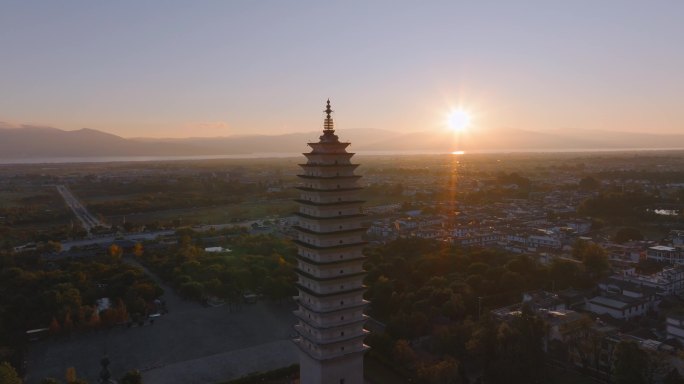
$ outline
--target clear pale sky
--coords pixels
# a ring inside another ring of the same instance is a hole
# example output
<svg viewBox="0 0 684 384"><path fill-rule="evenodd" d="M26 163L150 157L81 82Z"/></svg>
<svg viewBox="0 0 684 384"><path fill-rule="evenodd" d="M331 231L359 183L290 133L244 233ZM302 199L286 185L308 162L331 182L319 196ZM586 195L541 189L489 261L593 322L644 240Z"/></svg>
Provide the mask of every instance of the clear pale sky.
<svg viewBox="0 0 684 384"><path fill-rule="evenodd" d="M460 105L475 113L474 127L511 127L540 131L572 128L656 132L684 132L684 1L359 1L4 1L0 2L0 121L12 124L46 125L68 130L89 127L128 137L172 137L299 132L321 129L325 98L331 97L338 128L376 128L406 131L439 128L448 109Z"/></svg>

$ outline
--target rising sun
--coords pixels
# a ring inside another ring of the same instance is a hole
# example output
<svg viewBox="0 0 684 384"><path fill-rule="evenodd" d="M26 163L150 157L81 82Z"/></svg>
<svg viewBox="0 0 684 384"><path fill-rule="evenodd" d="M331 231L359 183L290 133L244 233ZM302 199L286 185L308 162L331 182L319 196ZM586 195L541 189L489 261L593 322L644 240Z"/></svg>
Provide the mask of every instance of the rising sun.
<svg viewBox="0 0 684 384"><path fill-rule="evenodd" d="M450 129L456 132L461 132L468 128L471 122L471 115L466 111L462 109L453 109L449 114L447 120L448 125Z"/></svg>

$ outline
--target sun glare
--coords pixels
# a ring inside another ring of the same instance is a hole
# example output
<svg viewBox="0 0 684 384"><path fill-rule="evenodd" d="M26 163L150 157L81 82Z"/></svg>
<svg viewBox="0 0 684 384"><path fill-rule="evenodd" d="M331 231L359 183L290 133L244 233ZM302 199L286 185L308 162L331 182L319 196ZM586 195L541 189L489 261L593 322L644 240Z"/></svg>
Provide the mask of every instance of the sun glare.
<svg viewBox="0 0 684 384"><path fill-rule="evenodd" d="M470 124L471 120L471 115L466 111L462 109L455 109L450 112L448 116L448 125L450 129L456 132L461 132L468 128Z"/></svg>

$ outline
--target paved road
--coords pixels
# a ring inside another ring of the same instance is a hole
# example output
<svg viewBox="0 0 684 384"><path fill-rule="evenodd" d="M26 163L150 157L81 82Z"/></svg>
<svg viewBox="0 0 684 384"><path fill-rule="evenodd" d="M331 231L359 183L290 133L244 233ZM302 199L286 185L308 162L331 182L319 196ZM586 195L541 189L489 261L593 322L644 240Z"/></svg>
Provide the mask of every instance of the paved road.
<svg viewBox="0 0 684 384"><path fill-rule="evenodd" d="M87 232L90 233L91 229L98 226L108 228L108 226L96 218L90 213L87 210L83 205L71 192L65 185L56 185L57 191L61 194L67 205L73 212Z"/></svg>
<svg viewBox="0 0 684 384"><path fill-rule="evenodd" d="M112 243L118 238L122 238L128 240L136 241L153 240L161 236L173 235L176 231L174 230L160 230L158 231L151 231L126 235L122 236L118 235L106 235L77 240L64 240L61 242L62 250L67 251L76 246L80 247L85 246L99 244L106 244L108 245Z"/></svg>
<svg viewBox="0 0 684 384"><path fill-rule="evenodd" d="M121 376L127 371L135 368L142 370L145 384L203 384L236 378L253 371L264 371L286 366L297 362L296 347L289 341L295 319L291 313L292 305L261 302L253 305L245 305L240 311L231 313L227 307L206 308L194 302L187 301L174 294L170 287L161 285L165 290L165 298L170 312L156 320L154 324L131 328L120 328L76 334L70 338L44 340L30 344L27 359L28 374L26 384L36 384L46 377L62 379L67 368L73 366L79 375L92 383L97 382L100 358L106 353L112 362L110 367L115 379Z"/></svg>
<svg viewBox="0 0 684 384"><path fill-rule="evenodd" d="M117 238L122 238L126 240L137 241L153 240L161 236L167 236L175 234L176 230L171 229L167 230L149 231L123 235L115 235L113 234L90 237L85 239L73 240L64 240L61 242L62 250L67 251L74 247L79 246L79 247L98 244L112 244ZM235 227L241 227L250 228L255 223L261 222L263 220L250 220L250 221L222 224L215 224L192 227L191 229L198 232L206 232L212 230L220 230Z"/></svg>

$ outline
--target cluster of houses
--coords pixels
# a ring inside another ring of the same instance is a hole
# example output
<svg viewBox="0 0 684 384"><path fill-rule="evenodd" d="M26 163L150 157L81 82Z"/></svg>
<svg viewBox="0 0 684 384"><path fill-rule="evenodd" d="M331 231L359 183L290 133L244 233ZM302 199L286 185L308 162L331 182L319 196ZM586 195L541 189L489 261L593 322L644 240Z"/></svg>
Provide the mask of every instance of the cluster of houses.
<svg viewBox="0 0 684 384"><path fill-rule="evenodd" d="M591 230L591 221L579 219L548 218L546 214L531 215L519 206L520 202L510 202L509 208L515 209L515 213L506 211L503 204L496 210L506 216L501 217L458 213L452 216L440 215L423 215L420 211L408 212L405 216L391 215L372 221L367 232L371 238L379 242L385 242L400 238L414 237L444 241L461 246L498 247L515 253L544 252L557 252L570 249L576 238L586 234Z"/></svg>
<svg viewBox="0 0 684 384"><path fill-rule="evenodd" d="M668 246L652 246L644 253L646 258L664 263L648 272L639 271L632 265L619 261L613 263L613 274L601 280L594 289L583 291L572 288L557 292L537 291L524 293L520 303L492 310L491 315L501 321L508 321L521 314L524 307L532 311L544 319L548 328L544 345L551 358L558 358L558 345L561 345L567 362L594 373L599 378L610 379L615 348L620 341L631 341L638 344L641 349L650 353L657 353L659 359L664 359L672 367L684 367L684 363L677 352L684 347L684 279L684 263L676 259L662 259L658 252L664 247L676 249L680 257L684 251L684 231L672 231Z"/></svg>

